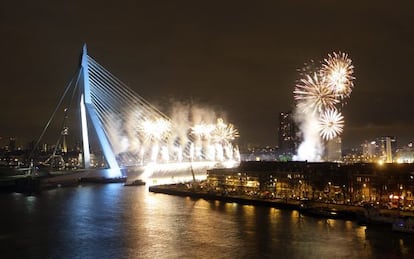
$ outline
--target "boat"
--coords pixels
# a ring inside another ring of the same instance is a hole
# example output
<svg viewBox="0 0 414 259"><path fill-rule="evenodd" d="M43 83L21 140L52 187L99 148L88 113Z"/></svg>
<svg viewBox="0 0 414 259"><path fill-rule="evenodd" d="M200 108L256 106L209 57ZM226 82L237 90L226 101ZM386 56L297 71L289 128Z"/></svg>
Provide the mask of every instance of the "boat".
<svg viewBox="0 0 414 259"><path fill-rule="evenodd" d="M311 202L307 201L305 201L300 204L299 211L302 215L304 215L318 218L337 219L345 219L343 220L353 219L357 216L354 212L342 210L334 208L320 206L316 205Z"/></svg>
<svg viewBox="0 0 414 259"><path fill-rule="evenodd" d="M414 217L410 216L405 216L407 217L400 217L395 220L392 225L392 230L396 232L410 233L414 234Z"/></svg>
<svg viewBox="0 0 414 259"><path fill-rule="evenodd" d="M19 176L24 176L30 173L30 172L32 168L28 167L18 167L4 166L0 166L0 178L5 178Z"/></svg>
<svg viewBox="0 0 414 259"><path fill-rule="evenodd" d="M302 208L299 210L301 214L309 216L318 218L337 219L342 219L346 220L355 218L355 214L351 212L342 211L340 210L336 210L331 208L319 207L309 207L307 208Z"/></svg>
<svg viewBox="0 0 414 259"><path fill-rule="evenodd" d="M390 213L386 214L381 213L380 209L377 208L371 205L367 205L363 206L363 214L358 215L358 224L361 225L392 225L395 220L396 218L397 217Z"/></svg>
<svg viewBox="0 0 414 259"><path fill-rule="evenodd" d="M128 183L127 181L124 185L125 186L141 186L146 184L145 182L140 179L137 179L133 181Z"/></svg>

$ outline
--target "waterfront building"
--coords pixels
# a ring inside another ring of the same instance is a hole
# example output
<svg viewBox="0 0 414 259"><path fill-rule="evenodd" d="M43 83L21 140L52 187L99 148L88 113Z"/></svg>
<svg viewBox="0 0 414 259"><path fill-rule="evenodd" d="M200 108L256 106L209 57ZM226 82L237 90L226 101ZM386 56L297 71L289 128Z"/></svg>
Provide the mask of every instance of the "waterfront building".
<svg viewBox="0 0 414 259"><path fill-rule="evenodd" d="M361 163L353 164L331 163L311 163L294 161L284 162L242 162L238 168L228 169L212 169L207 172L207 184L213 191L227 194L244 195L249 195L266 198L312 200L333 203L355 205L369 203L384 207L399 207L411 210L414 206L413 200L414 186L414 164L395 164Z"/></svg>

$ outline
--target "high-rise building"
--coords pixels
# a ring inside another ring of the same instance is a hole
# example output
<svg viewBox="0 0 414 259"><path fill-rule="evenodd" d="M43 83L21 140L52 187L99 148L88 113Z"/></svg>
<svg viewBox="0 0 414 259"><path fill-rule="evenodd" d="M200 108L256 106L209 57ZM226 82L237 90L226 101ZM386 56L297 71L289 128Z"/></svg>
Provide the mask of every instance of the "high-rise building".
<svg viewBox="0 0 414 259"><path fill-rule="evenodd" d="M367 141L366 140L364 144L362 144L363 151L363 155L366 161L369 162L375 162L379 161L387 163L392 163L393 161L394 146L396 141L396 138L391 136L383 136L369 142Z"/></svg>
<svg viewBox="0 0 414 259"><path fill-rule="evenodd" d="M342 161L342 144L341 139L340 137L336 137L326 142L325 151L325 161L335 162L339 162Z"/></svg>
<svg viewBox="0 0 414 259"><path fill-rule="evenodd" d="M404 146L397 149L393 158L394 162L401 163L414 163L414 152L413 143L411 142Z"/></svg>
<svg viewBox="0 0 414 259"><path fill-rule="evenodd" d="M298 145L298 141L297 132L298 132L296 124L293 118L293 114L289 111L290 112L283 112L279 114L278 142L279 150L284 154L288 154L293 155L296 151Z"/></svg>
<svg viewBox="0 0 414 259"><path fill-rule="evenodd" d="M366 141L361 145L362 147L362 153L367 162L368 161L369 161L377 156L377 145L376 141Z"/></svg>
<svg viewBox="0 0 414 259"><path fill-rule="evenodd" d="M9 140L9 143L8 150L12 152L16 150L16 139L15 137L11 137Z"/></svg>
<svg viewBox="0 0 414 259"><path fill-rule="evenodd" d="M396 138L391 136L383 136L378 139L379 149L379 154L383 161L387 163L392 163L393 161L392 155L393 151L393 145L391 144L396 142Z"/></svg>

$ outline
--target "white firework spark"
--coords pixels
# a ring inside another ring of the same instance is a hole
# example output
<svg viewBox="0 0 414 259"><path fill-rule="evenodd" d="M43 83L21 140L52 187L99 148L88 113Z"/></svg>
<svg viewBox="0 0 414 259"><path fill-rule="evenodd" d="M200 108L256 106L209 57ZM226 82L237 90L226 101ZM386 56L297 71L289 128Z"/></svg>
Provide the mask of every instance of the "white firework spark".
<svg viewBox="0 0 414 259"><path fill-rule="evenodd" d="M211 124L198 124L192 127L191 128L191 134L192 134L200 138L202 138L209 139L211 136L211 134L215 128L215 126Z"/></svg>
<svg viewBox="0 0 414 259"><path fill-rule="evenodd" d="M329 109L322 113L319 119L319 122L318 129L322 138L326 140L330 140L342 133L344 124L344 117L335 109Z"/></svg>
<svg viewBox="0 0 414 259"><path fill-rule="evenodd" d="M239 135L238 130L234 128L233 124L228 124L228 125L224 123L223 119L219 118L218 120L217 118L217 125L216 123L215 128L212 132L212 139L219 143L222 142L228 143L232 140L240 136Z"/></svg>
<svg viewBox="0 0 414 259"><path fill-rule="evenodd" d="M152 140L160 141L164 139L168 138L171 129L171 125L170 121L164 119L158 118L160 119L152 120L144 120L138 127L139 130L147 141Z"/></svg>
<svg viewBox="0 0 414 259"><path fill-rule="evenodd" d="M319 161L323 152L323 148L324 144L321 139L330 140L338 136L342 133L344 124L344 118L338 110L343 106L344 99L349 97L353 89L353 81L356 77L353 77L354 68L351 60L344 52L334 53L328 55L319 68L315 67L315 63L312 62L299 71L302 78L295 87L294 92L294 98L296 102L296 109L295 114L303 139L297 151L296 159L315 161ZM313 71L308 70L313 69Z"/></svg>
<svg viewBox="0 0 414 259"><path fill-rule="evenodd" d="M311 111L320 113L327 109L334 109L336 104L340 102L336 97L335 93L327 85L324 78L319 76L316 72L312 75L314 76L306 75L306 78L301 80L299 84L296 85L294 92L294 97L297 102L297 107L304 112Z"/></svg>
<svg viewBox="0 0 414 259"><path fill-rule="evenodd" d="M347 54L342 52L336 53L334 51L333 55L329 54L327 59L324 59L324 63L321 69L321 73L326 79L327 85L331 88L333 92L341 98L349 97L352 91L353 87L353 80L356 78L352 76L354 69L352 64L352 60L348 58Z"/></svg>

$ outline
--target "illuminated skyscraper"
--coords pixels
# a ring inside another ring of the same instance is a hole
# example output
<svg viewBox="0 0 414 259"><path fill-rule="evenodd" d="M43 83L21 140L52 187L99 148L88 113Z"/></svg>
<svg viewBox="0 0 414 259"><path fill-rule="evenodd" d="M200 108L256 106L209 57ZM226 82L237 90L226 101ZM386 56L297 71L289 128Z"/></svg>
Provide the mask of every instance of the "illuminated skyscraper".
<svg viewBox="0 0 414 259"><path fill-rule="evenodd" d="M371 162L376 161L381 161L387 163L392 163L393 161L393 154L394 150L393 143L397 142L396 141L396 138L391 136L382 136L384 137L380 137L373 141L369 142L366 141L362 146L363 148L363 156L364 154L366 160Z"/></svg>
<svg viewBox="0 0 414 259"><path fill-rule="evenodd" d="M290 112L283 112L279 114L278 142L280 152L283 154L293 155L296 151L297 145L298 147L297 127L294 121L292 112L288 111Z"/></svg>
<svg viewBox="0 0 414 259"><path fill-rule="evenodd" d="M387 163L392 163L393 161L392 155L393 151L393 148L392 143L394 143L396 142L396 138L391 136L383 136L378 139L379 148L380 156L381 156L383 161Z"/></svg>

